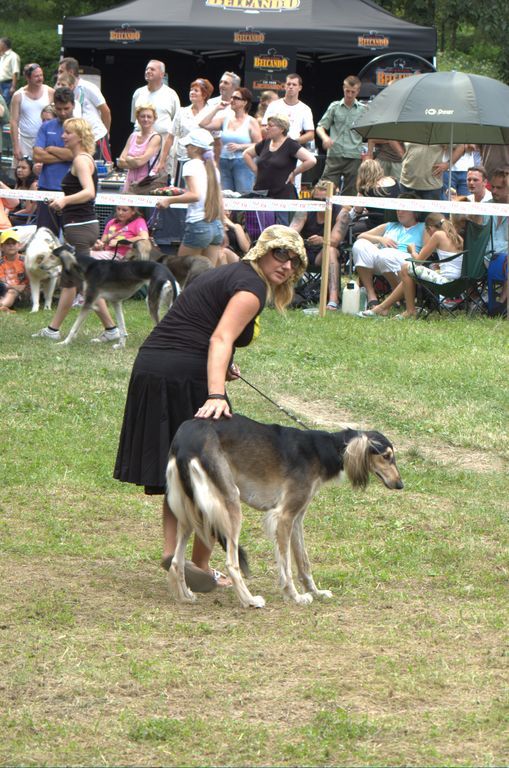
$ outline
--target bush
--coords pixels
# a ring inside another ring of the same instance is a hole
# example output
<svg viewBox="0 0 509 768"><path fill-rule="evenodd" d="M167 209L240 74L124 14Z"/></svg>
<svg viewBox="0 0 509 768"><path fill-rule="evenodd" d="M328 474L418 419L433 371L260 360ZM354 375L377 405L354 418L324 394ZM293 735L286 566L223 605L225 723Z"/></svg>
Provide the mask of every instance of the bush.
<svg viewBox="0 0 509 768"><path fill-rule="evenodd" d="M56 72L60 55L61 39L57 32L56 25L44 25L39 22L27 20L16 22L2 22L2 36L11 38L13 50L21 57L21 68L28 63L35 62L41 65L45 73L45 81L52 84L53 76Z"/></svg>

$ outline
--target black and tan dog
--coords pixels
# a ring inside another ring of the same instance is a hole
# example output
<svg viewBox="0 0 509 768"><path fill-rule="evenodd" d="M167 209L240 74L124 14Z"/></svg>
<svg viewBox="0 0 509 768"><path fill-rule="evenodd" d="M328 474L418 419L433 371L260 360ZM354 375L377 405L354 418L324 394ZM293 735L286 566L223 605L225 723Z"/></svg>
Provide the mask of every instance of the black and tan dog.
<svg viewBox="0 0 509 768"><path fill-rule="evenodd" d="M121 303L132 296L144 285L148 285L147 303L150 315L155 325L159 320L159 307L161 303L171 306L179 291L175 278L169 269L164 265L156 262L136 260L123 261L115 260L100 260L84 255L76 253L73 247L65 244L53 250L54 255L61 260L64 270L81 278L85 284L83 306L67 337L61 344L66 345L70 344L77 334L97 299L102 298L112 303L115 311L116 320L120 335L119 341L113 348L125 347L127 333Z"/></svg>
<svg viewBox="0 0 509 768"><path fill-rule="evenodd" d="M390 441L379 432L348 429L335 433L313 430L302 431L298 429L259 423L237 414L229 419L211 420L195 419L182 423L171 445L167 472L168 504L178 520L177 547L169 573L170 587L178 601L195 601L195 595L187 587L184 576L184 556L186 543L193 530L210 549L217 538L226 549L226 568L243 607L264 607L264 597L251 595L240 572L247 574L247 561L243 568L243 552L238 547L241 525L241 501L265 513L265 530L275 544L275 552L281 586L285 595L301 605L311 603L314 596L331 597L331 591L317 589L311 573L309 559L304 545L303 520L307 507L322 484L340 479L344 473L354 487L366 487L371 475L376 475L388 489L402 489L403 485ZM297 592L292 575L291 552L295 560L299 579L307 592Z"/></svg>

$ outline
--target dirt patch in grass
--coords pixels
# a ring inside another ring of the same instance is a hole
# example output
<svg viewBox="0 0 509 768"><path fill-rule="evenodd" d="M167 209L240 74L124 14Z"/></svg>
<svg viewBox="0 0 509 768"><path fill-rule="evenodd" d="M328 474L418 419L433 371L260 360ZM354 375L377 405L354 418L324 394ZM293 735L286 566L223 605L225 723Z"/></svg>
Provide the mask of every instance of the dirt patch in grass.
<svg viewBox="0 0 509 768"><path fill-rule="evenodd" d="M508 463L502 456L498 456L491 452L467 449L457 446L452 446L439 441L430 436L425 443L408 440L391 433L391 438L394 442L398 452L416 451L427 460L446 466L469 471L490 472L502 472L508 470ZM356 423L349 411L345 409L336 408L327 403L321 403L317 401L310 402L286 395L278 399L282 405L312 428L332 430L340 430L348 428L361 429L373 428L373 426L365 423Z"/></svg>

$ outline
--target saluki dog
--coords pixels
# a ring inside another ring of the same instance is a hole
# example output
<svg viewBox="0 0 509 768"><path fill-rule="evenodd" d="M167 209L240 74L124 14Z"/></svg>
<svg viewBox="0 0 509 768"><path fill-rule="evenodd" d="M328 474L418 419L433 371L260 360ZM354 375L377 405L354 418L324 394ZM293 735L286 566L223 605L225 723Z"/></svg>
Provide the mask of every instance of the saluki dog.
<svg viewBox="0 0 509 768"><path fill-rule="evenodd" d="M78 275L85 283L83 306L67 337L61 344L69 345L75 337L97 299L102 298L112 303L121 339L113 348L124 348L127 335L121 303L135 294L143 285L148 284L148 294L147 301L150 315L155 325L159 320L159 305L163 301L169 308L178 294L179 290L173 274L165 265L149 261L136 260L124 261L112 260L108 261L95 259L90 256L78 254L72 246L65 244L54 250L55 255L61 260L64 270Z"/></svg>
<svg viewBox="0 0 509 768"><path fill-rule="evenodd" d="M184 568L186 543L193 530L208 548L212 548L217 538L226 550L226 567L242 606L264 607L265 602L262 596L252 596L240 572L248 575L247 562L239 542L242 516L241 501L265 513L265 531L274 540L276 562L284 595L299 604L310 604L315 596L332 597L331 591L318 589L311 574L309 559L304 545L303 522L307 507L322 484L339 479L345 473L353 487L365 488L372 473L390 489L400 489L404 487L396 464L393 446L380 432L349 429L332 433L315 430L304 430L260 423L239 415L229 418L188 420L180 426L171 445L166 475L168 505L177 518L177 545L169 573L170 589L178 601L191 602L197 598L185 583ZM292 575L291 552L295 561L299 578L306 591L298 593Z"/></svg>

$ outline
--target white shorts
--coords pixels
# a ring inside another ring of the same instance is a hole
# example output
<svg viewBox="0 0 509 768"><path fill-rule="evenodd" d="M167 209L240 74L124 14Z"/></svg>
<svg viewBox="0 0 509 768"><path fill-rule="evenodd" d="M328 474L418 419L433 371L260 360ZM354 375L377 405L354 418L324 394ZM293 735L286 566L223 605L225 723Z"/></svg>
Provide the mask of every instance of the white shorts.
<svg viewBox="0 0 509 768"><path fill-rule="evenodd" d="M409 257L404 252L394 248L379 248L374 244L364 238L360 238L353 244L353 257L355 267L363 267L371 269L377 274L383 274L389 272L398 273L401 269L401 264Z"/></svg>

